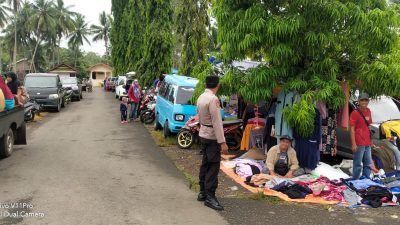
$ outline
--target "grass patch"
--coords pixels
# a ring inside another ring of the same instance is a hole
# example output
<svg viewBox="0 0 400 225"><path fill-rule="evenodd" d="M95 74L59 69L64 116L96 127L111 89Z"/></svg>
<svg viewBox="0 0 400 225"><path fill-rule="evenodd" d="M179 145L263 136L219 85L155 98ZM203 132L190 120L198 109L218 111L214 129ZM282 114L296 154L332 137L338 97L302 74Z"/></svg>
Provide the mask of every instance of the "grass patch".
<svg viewBox="0 0 400 225"><path fill-rule="evenodd" d="M163 136L162 132L158 131L153 130L155 129L149 128L148 129L148 130L158 146L163 147L168 147L176 145L176 137L174 136L169 137L165 138Z"/></svg>
<svg viewBox="0 0 400 225"><path fill-rule="evenodd" d="M264 201L271 203L280 203L283 201L277 197L273 196L267 196L263 194L265 193L261 192L259 192L255 194L251 194L249 197L249 199L255 200Z"/></svg>
<svg viewBox="0 0 400 225"><path fill-rule="evenodd" d="M183 173L186 179L189 183L189 188L194 191L197 192L201 191L200 190L199 182L198 178L192 175L185 171L183 167L176 164L175 162L175 165L178 169L180 171Z"/></svg>

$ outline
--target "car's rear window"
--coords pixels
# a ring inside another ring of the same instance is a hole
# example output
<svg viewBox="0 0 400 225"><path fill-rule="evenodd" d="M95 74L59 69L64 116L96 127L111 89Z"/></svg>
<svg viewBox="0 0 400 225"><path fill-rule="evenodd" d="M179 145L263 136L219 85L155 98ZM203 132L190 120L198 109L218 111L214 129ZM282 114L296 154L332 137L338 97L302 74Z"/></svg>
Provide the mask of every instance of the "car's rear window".
<svg viewBox="0 0 400 225"><path fill-rule="evenodd" d="M25 78L25 87L40 88L45 88L49 87L54 88L52 87L57 87L57 77L49 76L30 76Z"/></svg>

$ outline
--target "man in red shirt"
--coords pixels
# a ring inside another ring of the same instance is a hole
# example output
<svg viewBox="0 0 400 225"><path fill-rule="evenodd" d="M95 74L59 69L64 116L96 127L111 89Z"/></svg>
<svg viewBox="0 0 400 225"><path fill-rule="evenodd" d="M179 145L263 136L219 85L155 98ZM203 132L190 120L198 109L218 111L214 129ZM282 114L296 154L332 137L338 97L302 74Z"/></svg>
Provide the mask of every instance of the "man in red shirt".
<svg viewBox="0 0 400 225"><path fill-rule="evenodd" d="M353 178L358 180L361 176L361 171L363 176L370 178L371 172L372 157L371 152L371 147L372 143L370 129L369 131L369 126L372 122L372 118L370 109L368 108L369 100L369 96L365 93L360 93L358 100L358 108L353 111L350 116L350 129L352 147L353 155Z"/></svg>

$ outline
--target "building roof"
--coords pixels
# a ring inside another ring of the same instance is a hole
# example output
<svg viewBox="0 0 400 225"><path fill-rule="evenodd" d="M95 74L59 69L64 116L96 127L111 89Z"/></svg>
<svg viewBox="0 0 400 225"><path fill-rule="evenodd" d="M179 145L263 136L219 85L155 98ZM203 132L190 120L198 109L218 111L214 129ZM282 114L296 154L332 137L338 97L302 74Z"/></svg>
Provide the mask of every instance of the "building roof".
<svg viewBox="0 0 400 225"><path fill-rule="evenodd" d="M23 58L19 60L15 63L19 63L25 61L29 61L29 62L31 61L26 58Z"/></svg>
<svg viewBox="0 0 400 225"><path fill-rule="evenodd" d="M59 74L45 73L30 73L26 75L27 77L30 76L56 76Z"/></svg>
<svg viewBox="0 0 400 225"><path fill-rule="evenodd" d="M64 63L61 64L56 66L49 70L47 71L50 72L62 72L66 73L64 72L75 73L80 74L79 70L71 66Z"/></svg>
<svg viewBox="0 0 400 225"><path fill-rule="evenodd" d="M113 70L113 68L107 64L103 63L100 63L96 64L88 68L88 71L90 71L94 68L98 66L104 66L108 68L109 70Z"/></svg>

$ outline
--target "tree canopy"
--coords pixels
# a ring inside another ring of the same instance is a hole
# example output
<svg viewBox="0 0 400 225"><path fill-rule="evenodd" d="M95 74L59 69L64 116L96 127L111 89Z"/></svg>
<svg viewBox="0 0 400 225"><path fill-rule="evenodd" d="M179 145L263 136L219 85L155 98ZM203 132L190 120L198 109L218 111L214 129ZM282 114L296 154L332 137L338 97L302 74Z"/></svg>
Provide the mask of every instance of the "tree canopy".
<svg viewBox="0 0 400 225"><path fill-rule="evenodd" d="M172 18L173 12L170 0L130 0L123 3L120 1L113 1L113 11L114 19L111 37L111 42L113 43L112 52L112 57L116 74L122 74L134 70L141 78L142 83L147 85L152 83L159 75L163 71L170 71L172 65L173 39L172 28L173 22Z"/></svg>
<svg viewBox="0 0 400 225"><path fill-rule="evenodd" d="M235 59L262 58L266 63L249 71L236 88L247 101L256 103L260 100L271 98L273 88L280 86L285 90L294 91L302 95L301 101L285 112L289 123L294 127L298 128L301 134L308 135L312 131L314 110L313 104L317 99L326 102L334 108L338 108L344 104L344 96L341 90L339 81L344 80L348 81L353 88L358 88L374 95L400 95L400 79L399 66L397 61L399 40L397 32L399 22L398 9L396 5L390 5L384 0L301 0L285 1L233 0L215 0L213 5L218 24L218 40L222 45L223 59L228 62Z"/></svg>

